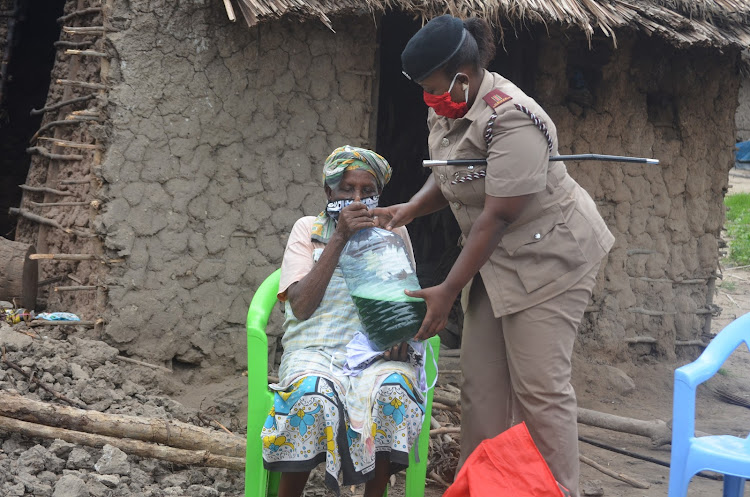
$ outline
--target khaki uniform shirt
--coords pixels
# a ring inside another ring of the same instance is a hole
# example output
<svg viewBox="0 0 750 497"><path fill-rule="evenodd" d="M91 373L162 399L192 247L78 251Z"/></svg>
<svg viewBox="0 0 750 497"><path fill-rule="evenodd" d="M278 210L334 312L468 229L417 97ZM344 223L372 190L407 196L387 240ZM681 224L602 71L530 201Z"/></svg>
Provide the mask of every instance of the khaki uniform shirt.
<svg viewBox="0 0 750 497"><path fill-rule="evenodd" d="M484 206L485 195L500 197L531 195L531 199L518 219L508 227L499 244L480 271L496 317L518 312L557 296L572 286L601 260L613 245L614 239L600 215L593 200L568 174L563 162L549 162L549 155L558 155L558 142L554 123L539 105L508 80L497 74L485 71L475 102L463 118L451 119L436 115L431 108L428 115L430 156L434 160L487 158L486 177L452 184L455 180L479 173L486 166L433 166L433 174L443 194L448 201L465 239ZM549 140L528 115L517 108L516 103L525 107L547 126ZM495 89L506 95L494 100L494 108L482 98ZM488 147L485 136L492 113L497 115L491 130L492 138Z"/></svg>

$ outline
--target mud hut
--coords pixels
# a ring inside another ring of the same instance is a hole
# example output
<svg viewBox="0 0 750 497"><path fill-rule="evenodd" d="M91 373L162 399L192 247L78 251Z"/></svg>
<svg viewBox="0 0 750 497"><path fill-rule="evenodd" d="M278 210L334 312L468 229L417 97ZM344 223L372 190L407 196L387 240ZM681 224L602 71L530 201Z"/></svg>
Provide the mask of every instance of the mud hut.
<svg viewBox="0 0 750 497"><path fill-rule="evenodd" d="M32 19L44 21L48 52L52 54L50 89L25 100L26 109L3 128L3 141L31 159L9 163L2 181L14 218L2 218L4 234L15 228L15 239L34 244L38 254L54 254L40 261L40 302L49 310L77 312L124 354L172 367L187 380L216 378L245 366L244 318L253 290L280 262L288 231L298 217L319 212L324 200L319 178L320 161L335 147L347 143L375 148L393 162L396 175L383 200L394 203L408 198L424 182L425 112L418 88L400 75L399 52L424 19L443 13L485 15L497 29L502 46L492 67L517 83L546 107L560 131L561 153L606 153L659 158L660 166L569 162L572 175L593 195L618 241L604 264L580 334L578 351L595 360L667 359L696 352L709 327L724 211L722 202L733 152L741 49L750 45L750 3L642 0L581 2L577 0L449 2L305 1L180 2L59 0L42 9L26 9L13 30L15 41L33 38ZM455 256L456 228L447 212L414 223L411 228L424 285L439 279ZM28 58L11 51L6 80L18 81L30 70ZM3 93L4 110L16 102L24 87Z"/></svg>

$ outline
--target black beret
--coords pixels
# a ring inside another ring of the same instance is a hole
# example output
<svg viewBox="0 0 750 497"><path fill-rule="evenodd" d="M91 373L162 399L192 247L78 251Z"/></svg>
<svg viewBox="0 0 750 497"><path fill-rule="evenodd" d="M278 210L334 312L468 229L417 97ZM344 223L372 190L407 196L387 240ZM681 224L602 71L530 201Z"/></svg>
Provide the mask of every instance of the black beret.
<svg viewBox="0 0 750 497"><path fill-rule="evenodd" d="M447 62L458 52L466 37L466 32L462 19L449 15L442 15L431 20L424 26L410 39L401 55L403 74L410 79L418 82L424 79Z"/></svg>

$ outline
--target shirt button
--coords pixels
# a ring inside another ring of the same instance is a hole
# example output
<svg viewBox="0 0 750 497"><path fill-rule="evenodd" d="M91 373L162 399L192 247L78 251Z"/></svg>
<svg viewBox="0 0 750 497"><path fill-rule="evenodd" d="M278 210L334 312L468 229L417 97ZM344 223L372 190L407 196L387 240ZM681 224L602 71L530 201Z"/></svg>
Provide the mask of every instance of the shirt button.
<svg viewBox="0 0 750 497"><path fill-rule="evenodd" d="M539 233L535 233L533 236L534 240L540 240L541 238L541 234Z"/></svg>
<svg viewBox="0 0 750 497"><path fill-rule="evenodd" d="M460 202L456 201L452 203L453 207L453 208L457 210L461 208L462 204Z"/></svg>
<svg viewBox="0 0 750 497"><path fill-rule="evenodd" d="M448 138L443 138L441 142L441 144L443 147L447 147L451 144L450 143Z"/></svg>

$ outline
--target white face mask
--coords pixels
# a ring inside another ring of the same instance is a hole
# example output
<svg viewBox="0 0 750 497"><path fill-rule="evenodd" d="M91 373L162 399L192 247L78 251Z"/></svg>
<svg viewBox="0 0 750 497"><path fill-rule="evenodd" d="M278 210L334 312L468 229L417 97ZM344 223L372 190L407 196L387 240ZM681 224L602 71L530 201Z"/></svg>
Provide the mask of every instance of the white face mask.
<svg viewBox="0 0 750 497"><path fill-rule="evenodd" d="M355 202L353 199L345 199L341 200L331 201L327 203L326 211L331 218L338 221L339 214L342 209ZM370 211L378 206L379 195L365 198L360 200Z"/></svg>

